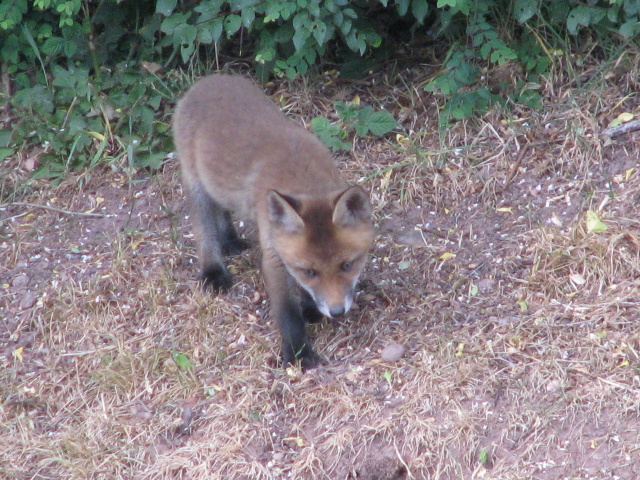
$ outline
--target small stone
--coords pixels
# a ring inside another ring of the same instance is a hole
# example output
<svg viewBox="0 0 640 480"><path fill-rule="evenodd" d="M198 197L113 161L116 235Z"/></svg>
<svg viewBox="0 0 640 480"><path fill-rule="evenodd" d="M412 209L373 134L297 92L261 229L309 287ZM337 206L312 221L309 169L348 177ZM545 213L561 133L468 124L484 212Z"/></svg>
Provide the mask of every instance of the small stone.
<svg viewBox="0 0 640 480"><path fill-rule="evenodd" d="M381 355L381 359L386 362L394 362L400 359L404 355L405 351L405 347L401 344L394 343L388 345L382 350Z"/></svg>
<svg viewBox="0 0 640 480"><path fill-rule="evenodd" d="M29 278L26 274L22 273L14 278L12 282L12 285L19 288L24 287L29 283Z"/></svg>
<svg viewBox="0 0 640 480"><path fill-rule="evenodd" d="M484 278L486 279L481 279L477 284L478 288L481 293L487 293L493 290L496 284L495 280L488 278Z"/></svg>
<svg viewBox="0 0 640 480"><path fill-rule="evenodd" d="M37 296L33 293L26 293L22 298L19 304L22 309L28 309L34 306L37 300Z"/></svg>

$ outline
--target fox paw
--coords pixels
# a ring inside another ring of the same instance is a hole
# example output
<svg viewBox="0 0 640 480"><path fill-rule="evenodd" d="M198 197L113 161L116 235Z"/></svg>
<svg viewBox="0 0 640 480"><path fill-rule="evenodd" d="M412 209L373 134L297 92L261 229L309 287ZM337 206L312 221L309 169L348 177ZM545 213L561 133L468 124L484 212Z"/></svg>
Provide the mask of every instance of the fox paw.
<svg viewBox="0 0 640 480"><path fill-rule="evenodd" d="M206 290L213 290L217 293L222 293L228 291L232 285L232 277L224 266L216 265L203 269L200 278L203 284L203 288Z"/></svg>
<svg viewBox="0 0 640 480"><path fill-rule="evenodd" d="M286 368L299 362L302 372L315 368L320 364L321 360L320 356L313 351L309 346L305 346L304 351L296 355L291 352L285 351L283 355L284 357L283 366Z"/></svg>

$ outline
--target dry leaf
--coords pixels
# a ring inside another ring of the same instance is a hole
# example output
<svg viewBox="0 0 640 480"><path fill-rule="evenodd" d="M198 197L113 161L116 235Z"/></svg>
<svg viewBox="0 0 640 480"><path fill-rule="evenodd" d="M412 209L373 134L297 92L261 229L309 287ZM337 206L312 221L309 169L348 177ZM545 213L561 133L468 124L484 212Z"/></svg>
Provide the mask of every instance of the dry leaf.
<svg viewBox="0 0 640 480"><path fill-rule="evenodd" d="M584 285L586 282L585 278L580 274L574 274L570 275L570 280L577 285Z"/></svg>
<svg viewBox="0 0 640 480"><path fill-rule="evenodd" d="M597 214L594 211L590 210L586 212L586 224L588 232L597 233L601 233L605 232L608 228L601 220Z"/></svg>
<svg viewBox="0 0 640 480"><path fill-rule="evenodd" d="M22 354L24 349L24 347L20 347L18 348L12 352L12 354L18 361L23 362L23 358Z"/></svg>
<svg viewBox="0 0 640 480"><path fill-rule="evenodd" d="M305 446L305 444L304 440L298 437L287 437L282 440L285 442L295 442L297 446L301 448Z"/></svg>

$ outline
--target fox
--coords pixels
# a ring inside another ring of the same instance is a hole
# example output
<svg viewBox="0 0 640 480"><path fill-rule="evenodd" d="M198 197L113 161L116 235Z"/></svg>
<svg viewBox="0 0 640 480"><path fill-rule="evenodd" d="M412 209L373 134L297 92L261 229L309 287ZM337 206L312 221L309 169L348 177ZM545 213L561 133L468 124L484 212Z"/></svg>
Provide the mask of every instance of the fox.
<svg viewBox="0 0 640 480"><path fill-rule="evenodd" d="M177 104L172 125L174 142L181 167L182 182L189 205L203 285L217 293L227 292L234 282L225 264L225 256L237 254L251 245L239 237L233 226L233 217L256 225L261 254L261 269L269 302L269 316L277 324L282 341L282 358L284 367L298 363L304 371L316 367L321 362L307 335L306 323L317 323L324 317L336 319L345 315L353 304L356 286L373 243L375 233L370 198L363 188L343 182L327 147L313 134L284 115L252 80L238 75L212 74L197 81Z"/></svg>

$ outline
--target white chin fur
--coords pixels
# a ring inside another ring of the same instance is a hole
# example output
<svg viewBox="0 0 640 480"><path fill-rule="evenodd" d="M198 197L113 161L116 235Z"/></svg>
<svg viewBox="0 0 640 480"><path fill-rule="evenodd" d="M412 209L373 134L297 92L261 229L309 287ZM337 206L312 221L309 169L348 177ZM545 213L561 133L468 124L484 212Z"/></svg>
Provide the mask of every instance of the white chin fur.
<svg viewBox="0 0 640 480"><path fill-rule="evenodd" d="M330 314L328 306L325 303L319 304L316 302L316 305L319 311L328 318L332 318L331 314Z"/></svg>

